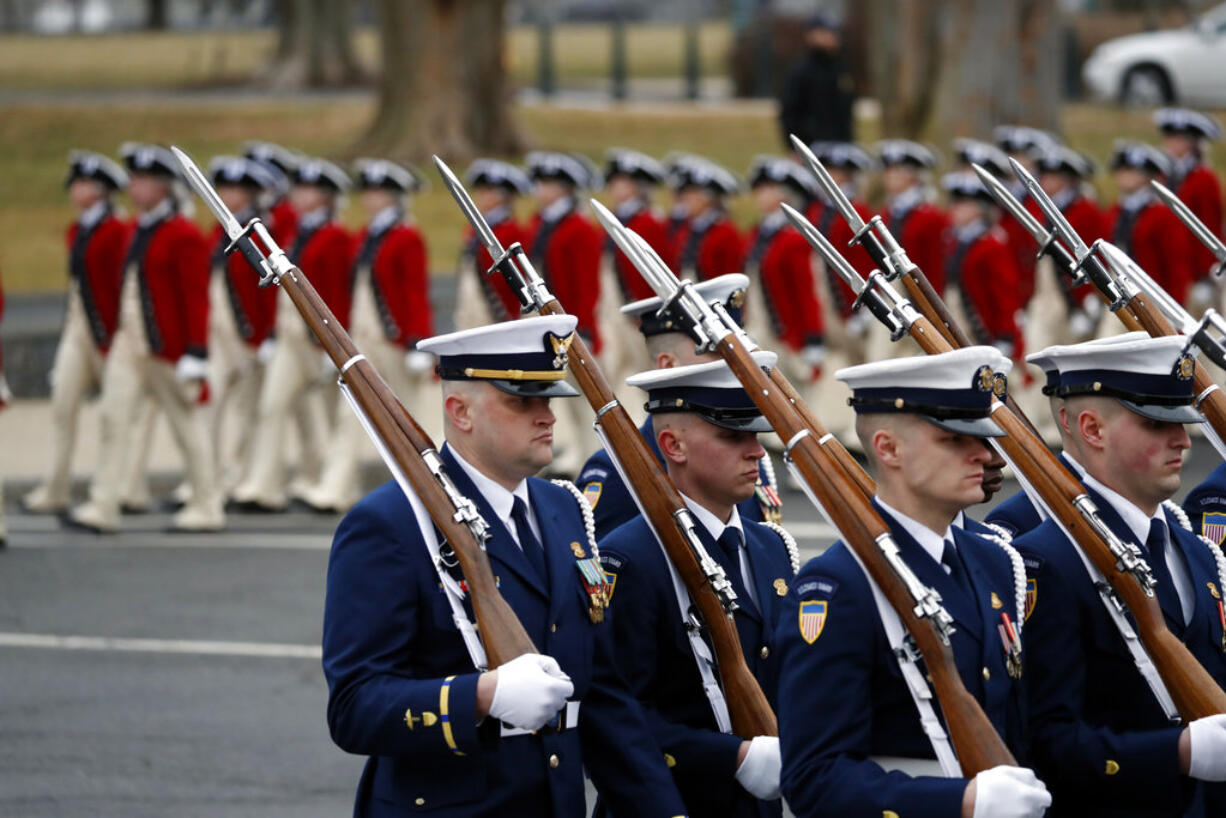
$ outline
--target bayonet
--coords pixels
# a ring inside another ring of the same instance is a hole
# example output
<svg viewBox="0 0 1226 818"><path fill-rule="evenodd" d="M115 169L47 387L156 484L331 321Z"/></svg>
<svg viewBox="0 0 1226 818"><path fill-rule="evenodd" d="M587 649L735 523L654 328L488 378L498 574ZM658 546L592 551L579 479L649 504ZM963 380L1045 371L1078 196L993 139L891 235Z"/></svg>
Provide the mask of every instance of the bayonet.
<svg viewBox="0 0 1226 818"><path fill-rule="evenodd" d="M1211 273L1216 277L1220 277L1226 264L1226 246L1188 207L1174 192L1156 180L1151 180L1150 184L1159 196L1175 214L1212 253L1219 260Z"/></svg>
<svg viewBox="0 0 1226 818"><path fill-rule="evenodd" d="M485 218L460 181L441 158L435 154L433 161L448 190L457 203L493 262L486 275L497 273L502 276L525 310L538 312L546 304L555 299L542 278L536 271L520 243L516 242L507 248L503 247Z"/></svg>

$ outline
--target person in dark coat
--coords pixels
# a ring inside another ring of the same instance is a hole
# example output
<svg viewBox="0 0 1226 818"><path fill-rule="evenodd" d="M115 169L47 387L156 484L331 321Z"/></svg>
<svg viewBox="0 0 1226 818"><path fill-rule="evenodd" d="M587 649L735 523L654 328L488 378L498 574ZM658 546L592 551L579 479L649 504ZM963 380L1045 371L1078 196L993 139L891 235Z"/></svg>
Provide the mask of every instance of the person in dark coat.
<svg viewBox="0 0 1226 818"><path fill-rule="evenodd" d="M836 22L826 14L817 14L809 19L805 35L805 52L792 66L785 81L780 98L780 121L785 149L791 151L790 135L795 135L806 144L820 141L853 142L853 104L855 98L853 80L841 53L841 35Z"/></svg>
<svg viewBox="0 0 1226 818"><path fill-rule="evenodd" d="M685 813L660 751L610 654L609 623L589 594L607 595L584 502L575 489L532 476L550 464L553 398L572 399L579 394L562 379L577 319L562 314L505 322L428 339L417 348L437 355L445 386L446 441L438 455L452 481L490 527L484 547L501 594L540 653L526 653L495 667L475 637L474 614L463 575L437 561L435 526L393 480L356 504L338 527L329 559L322 639L322 663L329 690L327 720L333 741L345 751L368 757L357 790L353 815L366 818L427 813L448 818L570 818L585 815L585 770L614 815L671 818Z"/></svg>
<svg viewBox="0 0 1226 818"><path fill-rule="evenodd" d="M691 818L769 818L780 815L778 737L733 734L726 700L708 685L717 677L705 642L688 628L689 594L676 589L668 563L647 519L639 515L600 541L602 563L614 586L609 611L618 662L633 694L643 705L652 733L670 760L670 768ZM773 706L778 670L773 651L774 630L794 573L786 535L782 529L742 519L737 506L755 495L760 459L766 455L757 434L771 429L725 361L716 361L638 373L628 381L646 392L657 451L661 452L669 475L696 522L697 535L732 585L738 607L733 616L746 665ZM767 367L773 363L774 353L757 351L754 360Z"/></svg>

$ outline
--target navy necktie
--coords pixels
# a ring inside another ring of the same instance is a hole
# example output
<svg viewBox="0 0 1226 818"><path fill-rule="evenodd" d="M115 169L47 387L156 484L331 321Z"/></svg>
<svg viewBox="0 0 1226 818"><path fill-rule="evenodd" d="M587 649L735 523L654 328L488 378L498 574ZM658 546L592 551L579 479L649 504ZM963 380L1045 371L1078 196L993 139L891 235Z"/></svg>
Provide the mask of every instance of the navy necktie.
<svg viewBox="0 0 1226 818"><path fill-rule="evenodd" d="M752 582L752 577L742 575L740 553L744 545L743 533L734 526L727 526L717 541L725 559L721 560L737 595L739 604L748 611L757 613L757 607L747 589L747 583Z"/></svg>
<svg viewBox="0 0 1226 818"><path fill-rule="evenodd" d="M945 539L941 563L948 568L950 577L968 599L973 599L973 595L965 566L957 548L951 540Z"/></svg>
<svg viewBox="0 0 1226 818"><path fill-rule="evenodd" d="M1147 556L1152 574L1157 583L1155 591L1161 607L1169 619L1183 627L1184 621L1182 608L1172 575L1166 560L1167 536L1167 526L1163 521L1152 518L1146 544Z"/></svg>
<svg viewBox="0 0 1226 818"><path fill-rule="evenodd" d="M521 498L515 497L513 502L512 517L517 529L519 543L523 552L532 566L543 585L548 588L548 581L543 546L534 534L529 524L527 506Z"/></svg>

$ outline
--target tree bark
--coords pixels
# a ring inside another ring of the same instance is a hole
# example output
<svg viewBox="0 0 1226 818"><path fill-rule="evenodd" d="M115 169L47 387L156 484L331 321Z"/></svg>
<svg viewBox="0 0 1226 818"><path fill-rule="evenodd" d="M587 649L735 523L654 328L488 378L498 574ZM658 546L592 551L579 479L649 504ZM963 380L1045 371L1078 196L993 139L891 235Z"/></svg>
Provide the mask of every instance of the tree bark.
<svg viewBox="0 0 1226 818"><path fill-rule="evenodd" d="M146 15L146 28L149 30L165 30L168 25L168 0L148 0Z"/></svg>
<svg viewBox="0 0 1226 818"><path fill-rule="evenodd" d="M1062 52L1060 46L1062 17L1056 0L871 0L874 25L869 28L870 67L873 89L882 106L882 132L884 136L931 140L943 145L956 135L989 138L995 124L1022 123L1053 130L1058 130Z"/></svg>
<svg viewBox="0 0 1226 818"><path fill-rule="evenodd" d="M479 154L508 154L520 151L523 142L512 117L505 63L504 0L380 0L382 69L379 85L379 104L376 119L355 149L392 158L421 162L435 152L451 162L464 162Z"/></svg>
<svg viewBox="0 0 1226 818"><path fill-rule="evenodd" d="M274 60L266 71L263 79L265 83L278 90L343 86L363 82L365 73L357 61L352 46L351 8L349 3L330 0L277 0L275 8L278 26L278 44Z"/></svg>

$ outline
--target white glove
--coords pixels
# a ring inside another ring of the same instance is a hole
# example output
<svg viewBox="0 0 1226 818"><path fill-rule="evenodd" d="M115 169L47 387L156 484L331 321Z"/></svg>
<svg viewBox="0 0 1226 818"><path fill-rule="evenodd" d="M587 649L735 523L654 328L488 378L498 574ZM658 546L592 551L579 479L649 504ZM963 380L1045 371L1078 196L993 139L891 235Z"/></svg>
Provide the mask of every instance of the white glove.
<svg viewBox="0 0 1226 818"><path fill-rule="evenodd" d="M845 331L848 336L856 338L863 336L868 330L871 324L871 319L865 315L864 310L857 310L850 315L846 320L845 325Z"/></svg>
<svg viewBox="0 0 1226 818"><path fill-rule="evenodd" d="M208 374L208 359L188 354L180 357L176 362L175 371L176 378L182 382L205 380Z"/></svg>
<svg viewBox="0 0 1226 818"><path fill-rule="evenodd" d="M573 683L552 657L539 654L524 654L497 668L497 682L489 710L491 716L514 727L529 730L537 730L552 719L565 706L567 698L575 692Z"/></svg>
<svg viewBox="0 0 1226 818"><path fill-rule="evenodd" d="M267 365L271 360L276 348L276 342L274 338L270 337L264 340L257 349L257 359L260 364Z"/></svg>
<svg viewBox="0 0 1226 818"><path fill-rule="evenodd" d="M435 365L435 358L433 354L417 350L411 350L406 353L405 360L405 365L408 371L413 374L424 374L432 371Z"/></svg>
<svg viewBox="0 0 1226 818"><path fill-rule="evenodd" d="M1216 299L1216 295L1214 286L1208 278L1204 278L1192 285L1189 291L1188 301L1193 304L1206 305L1212 305Z"/></svg>
<svg viewBox="0 0 1226 818"><path fill-rule="evenodd" d="M1095 328L1095 323L1084 310L1076 309L1069 314L1069 329L1072 336L1078 340L1088 338Z"/></svg>
<svg viewBox="0 0 1226 818"><path fill-rule="evenodd" d="M1053 801L1045 786L1030 769L1003 765L979 773L975 778L976 790L973 818L1040 818Z"/></svg>
<svg viewBox="0 0 1226 818"><path fill-rule="evenodd" d="M810 344L803 347L800 351L800 355L805 362L813 367L820 367L824 363L826 355L826 351L823 344Z"/></svg>
<svg viewBox="0 0 1226 818"><path fill-rule="evenodd" d="M1217 782L1226 781L1226 715L1221 714L1193 720L1188 726L1191 752L1189 776L1200 780Z"/></svg>
<svg viewBox="0 0 1226 818"><path fill-rule="evenodd" d="M1081 307L1096 325L1105 308L1105 303L1100 297L1092 294L1084 296Z"/></svg>
<svg viewBox="0 0 1226 818"><path fill-rule="evenodd" d="M777 737L757 736L752 739L745 758L736 770L735 777L739 784L751 794L761 800L774 800L780 798L781 760L779 740Z"/></svg>

